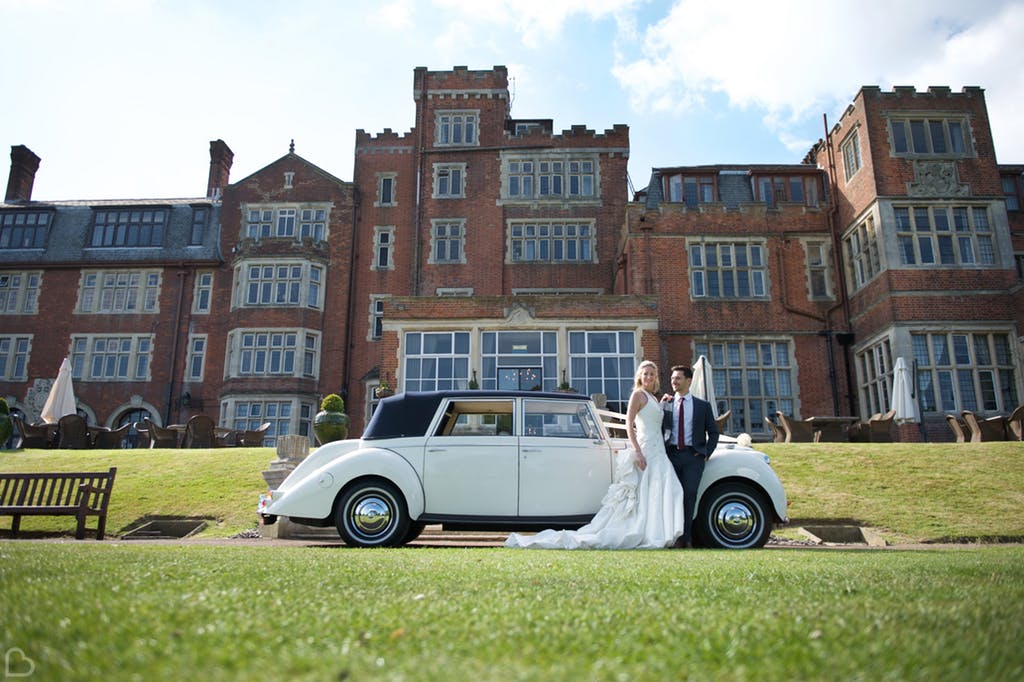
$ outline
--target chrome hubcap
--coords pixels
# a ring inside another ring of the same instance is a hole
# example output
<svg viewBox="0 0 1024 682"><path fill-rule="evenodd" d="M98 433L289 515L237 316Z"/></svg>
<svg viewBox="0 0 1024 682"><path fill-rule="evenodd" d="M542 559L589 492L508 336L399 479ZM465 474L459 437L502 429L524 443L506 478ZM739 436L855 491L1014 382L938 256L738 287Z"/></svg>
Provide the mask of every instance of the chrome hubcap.
<svg viewBox="0 0 1024 682"><path fill-rule="evenodd" d="M378 496L374 495L362 498L353 505L350 517L355 528L359 533L369 536L377 535L385 531L391 522L392 516L391 509L386 500Z"/></svg>
<svg viewBox="0 0 1024 682"><path fill-rule="evenodd" d="M733 541L740 540L750 536L757 524L757 519L751 508L739 501L731 501L722 505L719 509L715 519L716 528L723 538Z"/></svg>

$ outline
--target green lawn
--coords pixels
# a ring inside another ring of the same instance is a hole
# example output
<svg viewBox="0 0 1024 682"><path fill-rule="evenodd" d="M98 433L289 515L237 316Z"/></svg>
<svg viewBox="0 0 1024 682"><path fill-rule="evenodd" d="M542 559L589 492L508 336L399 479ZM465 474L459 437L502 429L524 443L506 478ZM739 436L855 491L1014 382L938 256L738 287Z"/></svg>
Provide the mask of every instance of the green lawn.
<svg viewBox="0 0 1024 682"><path fill-rule="evenodd" d="M900 550L774 548L763 551L522 551L499 548L417 548L362 550L340 547L270 546L230 541L220 544L0 540L0 643L8 676L31 672L31 680L295 679L300 680L1003 680L1024 678L1024 546L977 543L1024 538L1020 510L1024 491L1024 450L1019 442L970 445L771 444L765 447L789 494L794 523L848 520L882 529L892 539L972 541L956 549ZM115 534L144 516L208 516L216 521L205 535L226 537L253 526L255 497L265 488L260 472L275 458L272 449L50 451L0 452L0 471L102 470L118 465L109 528ZM30 535L55 537L73 531L73 519L24 519Z"/></svg>
<svg viewBox="0 0 1024 682"><path fill-rule="evenodd" d="M879 529L890 542L921 541L1024 541L1024 444L1018 442L969 444L762 444L787 491L793 524L843 520ZM112 497L107 530L116 535L141 518L159 516L203 516L213 519L204 536L224 538L255 526L255 502L266 486L261 474L276 457L271 448L228 448L207 450L118 450L104 451L36 450L0 453L0 471L103 471L117 465L118 473ZM72 533L75 527L73 518L25 517L21 527L27 531ZM8 518L0 518L0 536L10 527Z"/></svg>
<svg viewBox="0 0 1024 682"><path fill-rule="evenodd" d="M0 541L0 651L18 650L17 662L36 666L32 679L45 680L576 680L1013 680L1024 673L1024 548L1017 546L916 550L609 551L408 548L386 550L162 544Z"/></svg>

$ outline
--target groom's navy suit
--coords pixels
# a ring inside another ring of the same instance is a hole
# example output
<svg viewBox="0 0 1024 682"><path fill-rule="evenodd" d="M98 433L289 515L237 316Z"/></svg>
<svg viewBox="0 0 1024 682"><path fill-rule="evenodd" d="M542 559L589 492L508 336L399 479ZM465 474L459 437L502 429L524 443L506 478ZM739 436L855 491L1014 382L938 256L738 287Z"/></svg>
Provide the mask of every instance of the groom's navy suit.
<svg viewBox="0 0 1024 682"><path fill-rule="evenodd" d="M715 450L719 437L718 429L710 403L688 394L690 407L685 415L690 423L690 442L683 442L680 448L680 439L685 440L685 426L681 432L676 421L678 395L673 395L673 400L662 403L663 415L663 431L665 435L667 455L674 467L684 492L685 531L681 539L684 544L692 544L692 524L695 502L706 460Z"/></svg>

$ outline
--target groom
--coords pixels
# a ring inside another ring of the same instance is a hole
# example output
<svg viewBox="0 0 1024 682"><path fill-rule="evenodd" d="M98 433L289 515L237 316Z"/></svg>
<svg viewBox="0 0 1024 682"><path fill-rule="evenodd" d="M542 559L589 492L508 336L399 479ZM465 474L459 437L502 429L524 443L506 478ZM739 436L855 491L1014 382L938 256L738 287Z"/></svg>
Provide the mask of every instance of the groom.
<svg viewBox="0 0 1024 682"><path fill-rule="evenodd" d="M692 547L692 527L695 502L706 460L714 452L719 438L719 434L711 405L706 401L691 395L689 391L694 372L690 366L672 366L670 379L675 395L662 397L663 431L665 435L667 454L683 487L684 497L685 532L676 543L676 547Z"/></svg>

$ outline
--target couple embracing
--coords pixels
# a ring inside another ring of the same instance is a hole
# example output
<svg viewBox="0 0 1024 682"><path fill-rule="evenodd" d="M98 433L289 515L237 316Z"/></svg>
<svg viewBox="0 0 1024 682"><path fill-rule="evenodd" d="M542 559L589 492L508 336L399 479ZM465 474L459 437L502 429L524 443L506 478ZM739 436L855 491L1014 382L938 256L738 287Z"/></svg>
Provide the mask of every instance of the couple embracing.
<svg viewBox="0 0 1024 682"><path fill-rule="evenodd" d="M706 460L714 452L719 436L711 405L689 393L693 372L688 366L672 366L671 381L674 395L657 398L660 391L657 365L645 360L638 366L626 416L626 428L631 448L620 455L613 482L602 501L601 507L590 523L576 531L545 530L532 536L512 533L506 543L507 547L541 548L648 549L692 546L692 523L695 500Z"/></svg>

